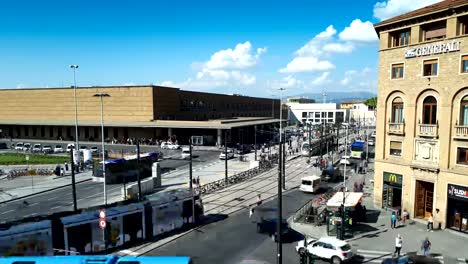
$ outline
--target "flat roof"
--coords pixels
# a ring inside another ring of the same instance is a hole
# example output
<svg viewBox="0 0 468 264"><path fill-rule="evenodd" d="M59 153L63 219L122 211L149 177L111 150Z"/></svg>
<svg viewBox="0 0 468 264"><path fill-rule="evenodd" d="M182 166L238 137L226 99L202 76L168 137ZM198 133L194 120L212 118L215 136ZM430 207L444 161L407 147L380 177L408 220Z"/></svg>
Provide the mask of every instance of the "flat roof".
<svg viewBox="0 0 468 264"><path fill-rule="evenodd" d="M358 192L345 192L345 202L344 206L347 207L354 207L357 203L361 201L363 194L364 193ZM343 202L343 192L337 192L332 198L328 200L327 205L327 207L340 207Z"/></svg>
<svg viewBox="0 0 468 264"><path fill-rule="evenodd" d="M278 123L281 120L268 117L237 117L239 118L227 119L221 119L204 121L176 120L158 120L143 122L106 122L104 119L104 126L109 127L127 127L150 128L165 128L210 129L229 129L239 127L274 123ZM19 121L9 120L0 120L0 125L17 125L58 126L73 126L75 125L74 121L61 121L45 120L39 121L35 120L33 121L23 120ZM100 122L78 121L79 126L94 126L99 127L101 126Z"/></svg>

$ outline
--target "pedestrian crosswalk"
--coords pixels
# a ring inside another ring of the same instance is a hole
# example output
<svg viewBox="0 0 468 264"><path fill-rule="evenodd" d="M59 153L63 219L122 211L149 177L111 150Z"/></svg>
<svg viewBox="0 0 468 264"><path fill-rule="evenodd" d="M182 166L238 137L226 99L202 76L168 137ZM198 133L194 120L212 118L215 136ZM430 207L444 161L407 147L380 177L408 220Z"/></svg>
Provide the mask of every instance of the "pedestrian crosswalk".
<svg viewBox="0 0 468 264"><path fill-rule="evenodd" d="M381 251L371 250L357 249L357 250L354 257L355 261L359 262L360 263L382 263L383 260L387 258L391 258L393 255L393 251ZM443 264L448 263L448 264L452 263L457 264L464 264L468 263L467 259L463 258L455 258L455 262L453 257L448 259L449 260L444 260L444 256L442 255L436 255L431 257L437 259L437 263ZM406 255L406 253L402 252L401 253L402 256Z"/></svg>

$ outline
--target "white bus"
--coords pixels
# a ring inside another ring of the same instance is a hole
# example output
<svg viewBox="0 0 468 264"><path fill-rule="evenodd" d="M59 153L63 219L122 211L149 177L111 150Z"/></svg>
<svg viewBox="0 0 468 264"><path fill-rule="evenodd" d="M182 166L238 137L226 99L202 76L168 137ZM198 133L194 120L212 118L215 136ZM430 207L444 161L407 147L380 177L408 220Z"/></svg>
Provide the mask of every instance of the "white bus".
<svg viewBox="0 0 468 264"><path fill-rule="evenodd" d="M322 186L321 178L318 176L306 176L301 179L301 183L300 190L304 192L315 193L319 190Z"/></svg>

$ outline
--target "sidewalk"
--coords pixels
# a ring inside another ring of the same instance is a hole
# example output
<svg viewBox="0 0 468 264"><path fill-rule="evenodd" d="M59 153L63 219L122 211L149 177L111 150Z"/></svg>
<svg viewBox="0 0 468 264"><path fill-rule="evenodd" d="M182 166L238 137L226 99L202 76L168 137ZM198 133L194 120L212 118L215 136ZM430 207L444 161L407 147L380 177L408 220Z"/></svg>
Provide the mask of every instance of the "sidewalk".
<svg viewBox="0 0 468 264"><path fill-rule="evenodd" d="M373 252L393 252L394 248L395 238L399 233L403 239L402 253L413 253L422 254L420 249L423 240L428 237L432 244L431 254L434 256L442 256L447 260L468 259L467 245L468 243L468 237L464 235L454 233L448 230L436 230L433 232L427 232L425 224L417 222L402 224L395 229L390 228L391 211L386 211L379 208L375 208L373 204L373 186L371 182L373 178L373 172L365 174L353 174L347 181L346 185L349 190L353 190L354 181L360 182L365 179L364 196L361 203L367 208L367 222L355 226L352 238L347 239L354 249L358 249L364 252L368 251ZM327 236L326 225L317 227L310 224L294 223L289 219L292 228L301 233L317 239L321 237ZM370 167L373 168L373 162Z"/></svg>

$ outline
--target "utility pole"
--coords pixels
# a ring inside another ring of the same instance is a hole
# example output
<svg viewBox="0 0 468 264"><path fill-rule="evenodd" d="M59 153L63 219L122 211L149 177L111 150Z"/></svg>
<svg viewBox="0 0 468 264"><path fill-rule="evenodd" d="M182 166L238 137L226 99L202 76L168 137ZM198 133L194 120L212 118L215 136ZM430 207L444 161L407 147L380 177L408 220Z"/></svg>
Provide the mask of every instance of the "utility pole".
<svg viewBox="0 0 468 264"><path fill-rule="evenodd" d="M72 185L73 205L74 207L73 206L75 213L77 210L77 202L76 191L75 174L74 158L73 153L74 148L72 147L70 152L71 166Z"/></svg>
<svg viewBox="0 0 468 264"><path fill-rule="evenodd" d="M309 122L309 131L308 135L309 147L309 161L310 161L312 154L311 136L311 132L312 126Z"/></svg>
<svg viewBox="0 0 468 264"><path fill-rule="evenodd" d="M137 173L138 191L138 200L141 201L142 199L141 183L140 170L140 146L139 141L138 139L136 144L137 156Z"/></svg>
<svg viewBox="0 0 468 264"><path fill-rule="evenodd" d="M255 156L255 161L257 161L257 132L256 134L257 130L257 126L255 124L254 129L254 140Z"/></svg>
<svg viewBox="0 0 468 264"><path fill-rule="evenodd" d="M224 144L225 146L225 182L227 186L228 183L228 154L227 150L228 152L227 143L227 130L225 130Z"/></svg>
<svg viewBox="0 0 468 264"><path fill-rule="evenodd" d="M281 148L280 149L279 156L280 158L278 178L278 209L277 232L277 264L282 264L282 235L281 237L282 231L282 177L282 173L281 156L283 156L282 158L284 159L284 157L281 152ZM282 91L286 89L280 88L280 116L279 139L279 145L281 146L282 141Z"/></svg>
<svg viewBox="0 0 468 264"><path fill-rule="evenodd" d="M194 224L195 222L195 197L193 187L193 180L192 161L192 140L190 137L189 142L189 179L190 183L189 183L192 200L192 220Z"/></svg>
<svg viewBox="0 0 468 264"><path fill-rule="evenodd" d="M286 152L286 142L283 142L283 146L282 151L283 151L282 168L282 184L283 190L286 190L286 173L285 169L286 157L287 157Z"/></svg>

